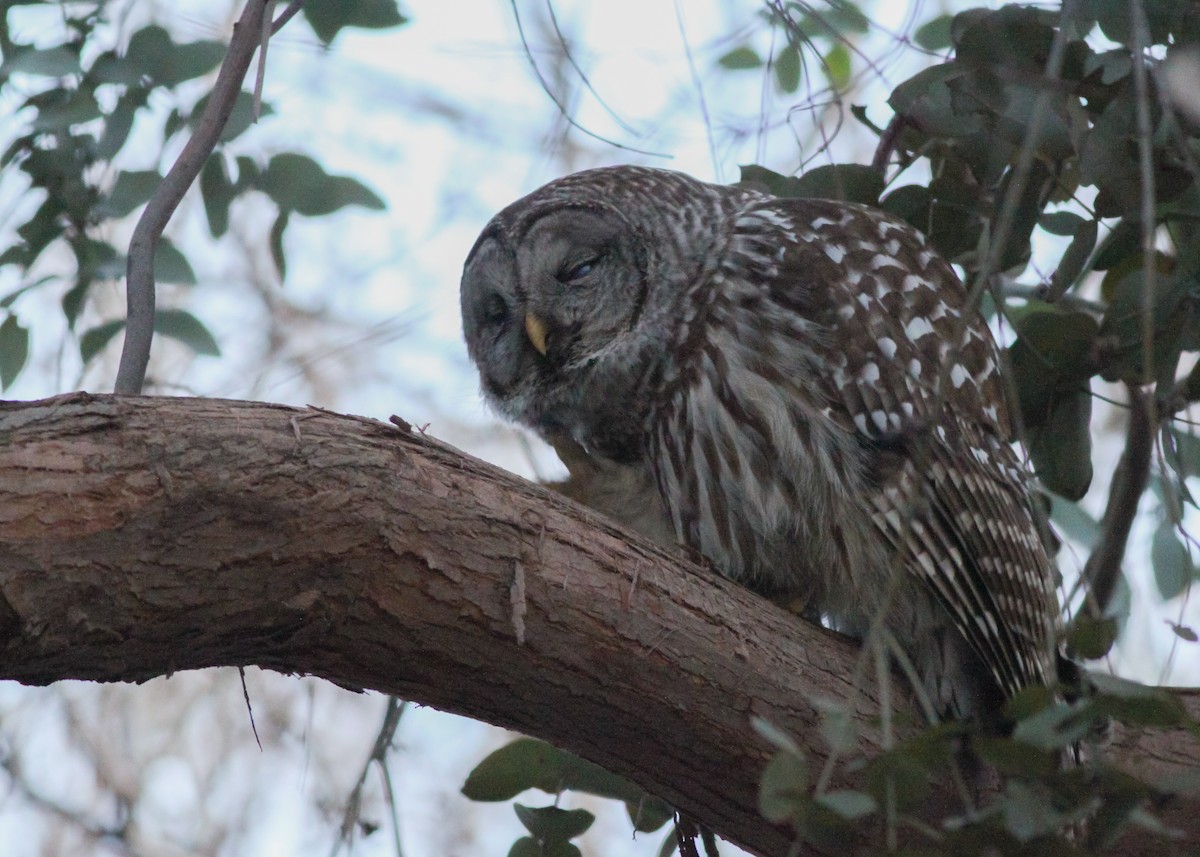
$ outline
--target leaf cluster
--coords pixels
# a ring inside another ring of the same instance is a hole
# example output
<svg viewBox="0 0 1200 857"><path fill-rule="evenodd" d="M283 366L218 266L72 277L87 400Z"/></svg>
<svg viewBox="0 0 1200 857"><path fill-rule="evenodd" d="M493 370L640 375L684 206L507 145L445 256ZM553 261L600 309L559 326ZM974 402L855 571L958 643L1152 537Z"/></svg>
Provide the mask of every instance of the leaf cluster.
<svg viewBox="0 0 1200 857"><path fill-rule="evenodd" d="M24 294L47 288L61 292L60 307L69 330L74 331L95 284L124 277L125 253L109 241L113 224L136 214L151 200L163 177L159 169L122 169L136 121L139 135L157 135L159 152L175 150L175 140L187 137L204 110L208 99L189 97L197 80L213 74L225 56L226 45L212 40L177 43L164 27L152 23L130 34L124 48L109 44L115 29L106 4L70 4L27 2L0 6L0 96L19 105L17 134L0 156L0 180L21 180L40 204L15 227L17 242L0 249L0 266L12 266L20 274L20 286L0 298L0 390L12 384L27 363L31 334L13 307ZM353 204L381 210L383 202L373 191L352 178L328 175L318 163L300 153L278 152L262 167L254 157L231 155L226 149L248 129L253 119L253 96L243 91L223 132L221 145L205 169L201 189L212 235L219 238L228 229L230 204L249 191L264 193L279 209L271 235L272 252L281 276L284 272L283 235L292 212L317 217ZM389 27L405 23L393 0L311 1L302 10L320 39L327 45L344 26ZM155 332L177 339L202 354L218 355L218 344L202 322L185 309L159 310ZM9 19L39 5L64 9L59 40L37 45L13 40ZM165 236L157 243L155 281L193 286L197 277L185 254ZM111 320L83 332L78 339L82 362L87 365L124 326L124 320ZM37 277L38 265L48 251L68 261L66 272ZM163 102L174 105L160 124L147 131ZM271 105L263 102L260 115L270 115Z"/></svg>
<svg viewBox="0 0 1200 857"><path fill-rule="evenodd" d="M1200 473L1195 436L1170 418L1185 404L1200 398L1200 126L1174 105L1162 82L1165 66L1200 49L1200 6L1159 0L1144 3L1146 26L1140 34L1125 2L1078 0L1066 10L1013 5L941 16L918 29L913 39L924 48L950 53L894 88L888 101L895 115L885 130L869 122L864 106L850 111L880 138L875 167L838 163L810 170L797 179L754 165L743 167L742 183L777 195L837 198L880 207L918 227L945 257L962 267L970 284L986 276L985 311L1001 311L1016 338L1006 355L1019 430L1041 483L1057 496L1054 520L1091 547L1099 525L1069 501L1080 500L1092 485L1093 379L1150 389L1162 424L1161 519L1153 560L1162 597L1175 598L1197 577L1188 536L1179 526L1181 504L1196 505L1185 480ZM1034 238L1063 248L1056 264L1033 288L1008 288L1029 269ZM908 168L921 161L932 177L920 183L905 183ZM889 175L881 165L891 161L899 167Z"/></svg>
<svg viewBox="0 0 1200 857"><path fill-rule="evenodd" d="M513 809L530 834L516 841L509 852L510 857L579 857L580 851L569 840L583 834L592 824L595 816L584 810L565 810L557 807L557 799L565 792L571 791L622 801L635 831L648 833L658 830L673 817L673 810L662 801L652 797L630 782L574 755L536 739L520 738L493 752L474 768L462 788L463 794L472 800L494 802L511 800L528 789L536 789L556 796L555 805L533 808L517 803ZM675 842L672 835L666 842Z"/></svg>

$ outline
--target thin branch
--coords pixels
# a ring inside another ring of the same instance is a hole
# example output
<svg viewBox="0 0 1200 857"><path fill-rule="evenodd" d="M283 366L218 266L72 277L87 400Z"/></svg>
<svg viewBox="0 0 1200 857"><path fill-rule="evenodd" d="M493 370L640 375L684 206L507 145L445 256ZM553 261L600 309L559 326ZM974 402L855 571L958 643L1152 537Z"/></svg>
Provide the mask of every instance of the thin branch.
<svg viewBox="0 0 1200 857"><path fill-rule="evenodd" d="M544 91L554 104L567 124L589 137L617 148L654 157L671 158L671 154L641 149L623 144L592 131L582 125L573 118L565 105L553 92L535 59L515 0L509 0L522 47L536 78Z"/></svg>
<svg viewBox="0 0 1200 857"><path fill-rule="evenodd" d="M386 765L387 755L392 746L402 716L407 709L408 703L393 695L388 698L383 720L370 753L363 766L355 786L348 798L338 838L331 852L331 857L339 852L342 846L352 844L354 830L361 813L362 794L372 763L376 763L380 768L392 811L394 844L397 857L401 857L398 821L395 804L395 799Z"/></svg>
<svg viewBox="0 0 1200 857"><path fill-rule="evenodd" d="M134 395L141 393L149 360L155 317L155 293L154 262L158 242L173 213L214 149L232 111L260 37L264 18L265 0L248 0L241 17L235 25L228 52L220 70L208 104L191 138L147 205L135 228L129 247L127 267L127 325L115 388L116 393Z"/></svg>
<svg viewBox="0 0 1200 857"><path fill-rule="evenodd" d="M1152 129L1151 125L1149 84L1146 68L1146 53L1149 35L1145 12L1140 0L1130 0L1131 28L1133 39L1132 74L1135 92L1135 115L1139 159L1141 240L1142 248L1142 288L1140 306L1140 323L1143 353L1143 384L1151 384L1154 380L1155 368L1153 364L1154 316L1156 270L1155 255L1155 237L1156 227Z"/></svg>
<svg viewBox="0 0 1200 857"><path fill-rule="evenodd" d="M267 23L273 20L276 0L267 0L264 18L260 28L261 32L255 82L253 93L253 121L257 123L261 114L261 96L265 78L266 64L270 38L274 31L273 27Z"/></svg>
<svg viewBox="0 0 1200 857"><path fill-rule="evenodd" d="M271 36L277 33L303 8L304 0L293 0L271 25Z"/></svg>
<svg viewBox="0 0 1200 857"><path fill-rule="evenodd" d="M1101 524L1099 541L1086 563L1082 575L1088 586L1088 595L1079 611L1093 618L1101 618L1110 602L1119 577L1131 528L1142 495L1148 483L1151 459L1154 447L1155 422L1151 414L1152 400L1138 389L1131 387L1129 415L1125 449L1114 473L1107 505Z"/></svg>

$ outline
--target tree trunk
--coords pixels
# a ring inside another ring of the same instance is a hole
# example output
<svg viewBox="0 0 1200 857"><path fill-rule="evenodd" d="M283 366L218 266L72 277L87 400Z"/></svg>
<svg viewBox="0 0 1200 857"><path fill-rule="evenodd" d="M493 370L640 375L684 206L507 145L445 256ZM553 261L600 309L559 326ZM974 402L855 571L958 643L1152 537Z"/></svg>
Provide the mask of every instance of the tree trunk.
<svg viewBox="0 0 1200 857"><path fill-rule="evenodd" d="M756 785L772 749L749 725L762 717L796 738L818 771L829 751L819 729L828 702L847 707L861 732L857 754L872 754L880 745L875 681L855 684L857 647L678 557L672 557L571 502L407 429L321 411L235 401L74 396L0 407L0 677L38 685L60 680L137 681L187 668L255 664L286 673L311 673L351 689L370 688L544 738L628 777L737 844L761 854L785 854L789 832L760 820ZM1153 780L1200 765L1200 744L1182 729L1141 734L1120 732L1114 747L1121 764ZM1167 807L1165 820L1200 837L1200 801ZM1155 854L1161 839L1128 841L1126 854ZM930 816L955 809L948 787L929 804ZM891 693L901 711L914 710L901 686ZM1200 716L1200 698L1183 694L1191 712Z"/></svg>

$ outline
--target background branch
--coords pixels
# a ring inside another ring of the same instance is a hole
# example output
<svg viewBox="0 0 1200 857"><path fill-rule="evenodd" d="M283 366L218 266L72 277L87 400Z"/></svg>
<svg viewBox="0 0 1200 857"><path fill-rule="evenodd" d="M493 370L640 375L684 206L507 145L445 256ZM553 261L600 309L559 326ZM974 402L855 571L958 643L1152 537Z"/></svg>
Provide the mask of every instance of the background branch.
<svg viewBox="0 0 1200 857"><path fill-rule="evenodd" d="M1130 404L1125 448L1114 472L1107 505L1101 523L1099 540L1084 566L1083 577L1087 584L1087 596L1080 610L1095 619L1104 616L1122 572L1122 565L1128 540L1141 497L1148 483L1155 433L1151 399L1137 388L1129 386Z"/></svg>

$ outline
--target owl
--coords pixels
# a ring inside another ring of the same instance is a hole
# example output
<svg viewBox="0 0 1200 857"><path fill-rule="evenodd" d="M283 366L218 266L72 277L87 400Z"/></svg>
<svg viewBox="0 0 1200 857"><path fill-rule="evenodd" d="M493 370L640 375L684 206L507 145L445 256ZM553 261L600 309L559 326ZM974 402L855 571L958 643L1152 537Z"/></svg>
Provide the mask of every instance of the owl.
<svg viewBox="0 0 1200 857"><path fill-rule="evenodd" d="M488 223L467 258L460 290L465 340L487 401L504 417L528 427L554 445L571 472L574 495L661 542L698 551L722 574L770 597L804 605L805 615L860 638L876 627L894 654L902 653L937 716L995 718L1005 699L1027 685L1050 681L1058 611L1053 570L1031 508L1029 477L1012 447L997 347L985 322L967 312L965 289L953 270L914 228L874 208L831 200L779 198L659 169L624 166L583 171L554 181L504 209Z"/></svg>

